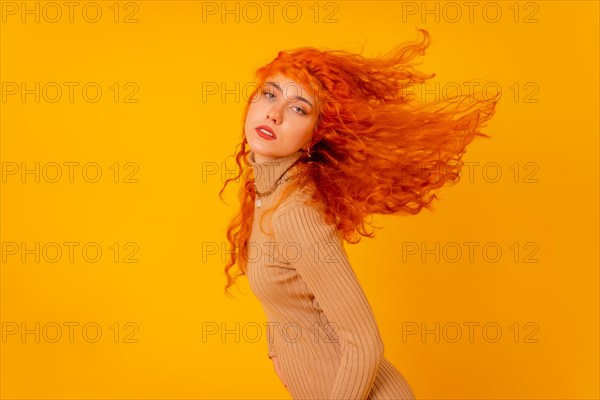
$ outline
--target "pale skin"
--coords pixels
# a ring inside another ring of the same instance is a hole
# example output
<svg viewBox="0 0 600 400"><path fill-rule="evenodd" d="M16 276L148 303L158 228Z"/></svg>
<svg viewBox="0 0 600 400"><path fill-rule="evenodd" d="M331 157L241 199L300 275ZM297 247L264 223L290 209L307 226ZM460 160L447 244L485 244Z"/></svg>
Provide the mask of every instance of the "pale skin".
<svg viewBox="0 0 600 400"><path fill-rule="evenodd" d="M267 78L264 85L256 92L256 97L252 99L246 117L244 131L249 145L255 156L255 161L260 163L274 160L278 158L287 156L301 149L306 150L310 143L318 118L316 99L304 86L282 74L278 73ZM256 131L256 126L265 125L271 128L276 136L272 141L261 137Z"/></svg>
<svg viewBox="0 0 600 400"><path fill-rule="evenodd" d="M255 156L255 161L259 163L272 161L278 158L287 156L301 149L306 150L310 143L318 118L317 104L313 95L301 84L281 74L276 74L267 78L264 85L258 90L249 107L245 122L245 134L249 145ZM256 132L256 126L265 125L271 128L276 137L272 140L265 139ZM285 387L287 387L287 383L279 367L277 355L271 358L276 373Z"/></svg>

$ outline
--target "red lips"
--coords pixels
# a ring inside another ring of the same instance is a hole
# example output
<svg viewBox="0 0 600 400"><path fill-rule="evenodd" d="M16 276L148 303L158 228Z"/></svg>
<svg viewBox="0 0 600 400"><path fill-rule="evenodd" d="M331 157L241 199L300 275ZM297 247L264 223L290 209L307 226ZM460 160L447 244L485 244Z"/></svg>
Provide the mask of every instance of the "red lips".
<svg viewBox="0 0 600 400"><path fill-rule="evenodd" d="M268 140L273 140L277 137L276 136L272 129L266 125L262 125L255 128L258 135ZM272 136L269 135L263 132L262 130L266 131L272 134Z"/></svg>

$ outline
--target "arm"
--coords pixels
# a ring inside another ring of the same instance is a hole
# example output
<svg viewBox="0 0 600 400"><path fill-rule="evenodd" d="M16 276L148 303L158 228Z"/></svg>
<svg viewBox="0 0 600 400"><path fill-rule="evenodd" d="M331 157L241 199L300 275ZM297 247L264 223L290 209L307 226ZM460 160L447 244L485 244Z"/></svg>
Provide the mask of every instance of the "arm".
<svg viewBox="0 0 600 400"><path fill-rule="evenodd" d="M274 235L283 257L287 256L294 259L288 260L296 269L321 306L327 318L333 325L339 336L341 349L341 361L329 399L367 399L383 358L383 345L372 310L360 285L351 267L335 226L325 222L324 217L317 209L307 205L303 205L284 212L274 220Z"/></svg>

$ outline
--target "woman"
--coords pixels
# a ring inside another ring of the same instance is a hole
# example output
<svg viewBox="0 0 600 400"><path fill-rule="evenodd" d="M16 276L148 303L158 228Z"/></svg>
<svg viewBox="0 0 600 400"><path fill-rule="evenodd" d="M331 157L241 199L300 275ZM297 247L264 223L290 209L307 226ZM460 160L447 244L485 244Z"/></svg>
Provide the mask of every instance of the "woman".
<svg viewBox="0 0 600 400"><path fill-rule="evenodd" d="M374 237L365 228L365 217L371 214L416 214L436 197L432 190L456 181L465 147L477 136L490 137L477 131L493 114L496 101L472 100L468 106L462 96L443 103L425 104L412 99L407 89L432 77L416 71L409 62L429 46L429 33L420 29L424 36L423 42L404 44L382 58L369 59L353 53L305 48L280 52L272 62L257 71L259 83L244 111L244 129L241 149L235 158L240 169L238 176L226 181L221 193L229 181L240 177L246 165L252 166L252 176L246 178L240 194L241 210L228 227L227 236L234 250L225 269L227 280L225 293L239 276L247 275L253 292L261 302L268 320L267 337L268 354L280 379L294 399L415 399L414 392L402 375L384 356L384 348L373 312L349 263L342 240L357 244L361 236ZM239 263L239 272L232 279L228 270Z"/></svg>

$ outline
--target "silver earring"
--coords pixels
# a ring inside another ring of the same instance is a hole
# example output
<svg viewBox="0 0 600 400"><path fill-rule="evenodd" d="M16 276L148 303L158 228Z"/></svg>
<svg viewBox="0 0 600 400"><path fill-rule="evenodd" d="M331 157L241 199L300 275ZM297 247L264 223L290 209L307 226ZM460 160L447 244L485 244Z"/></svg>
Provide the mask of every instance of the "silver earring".
<svg viewBox="0 0 600 400"><path fill-rule="evenodd" d="M310 152L310 147L308 147L307 150L307 156L310 157L311 157Z"/></svg>

